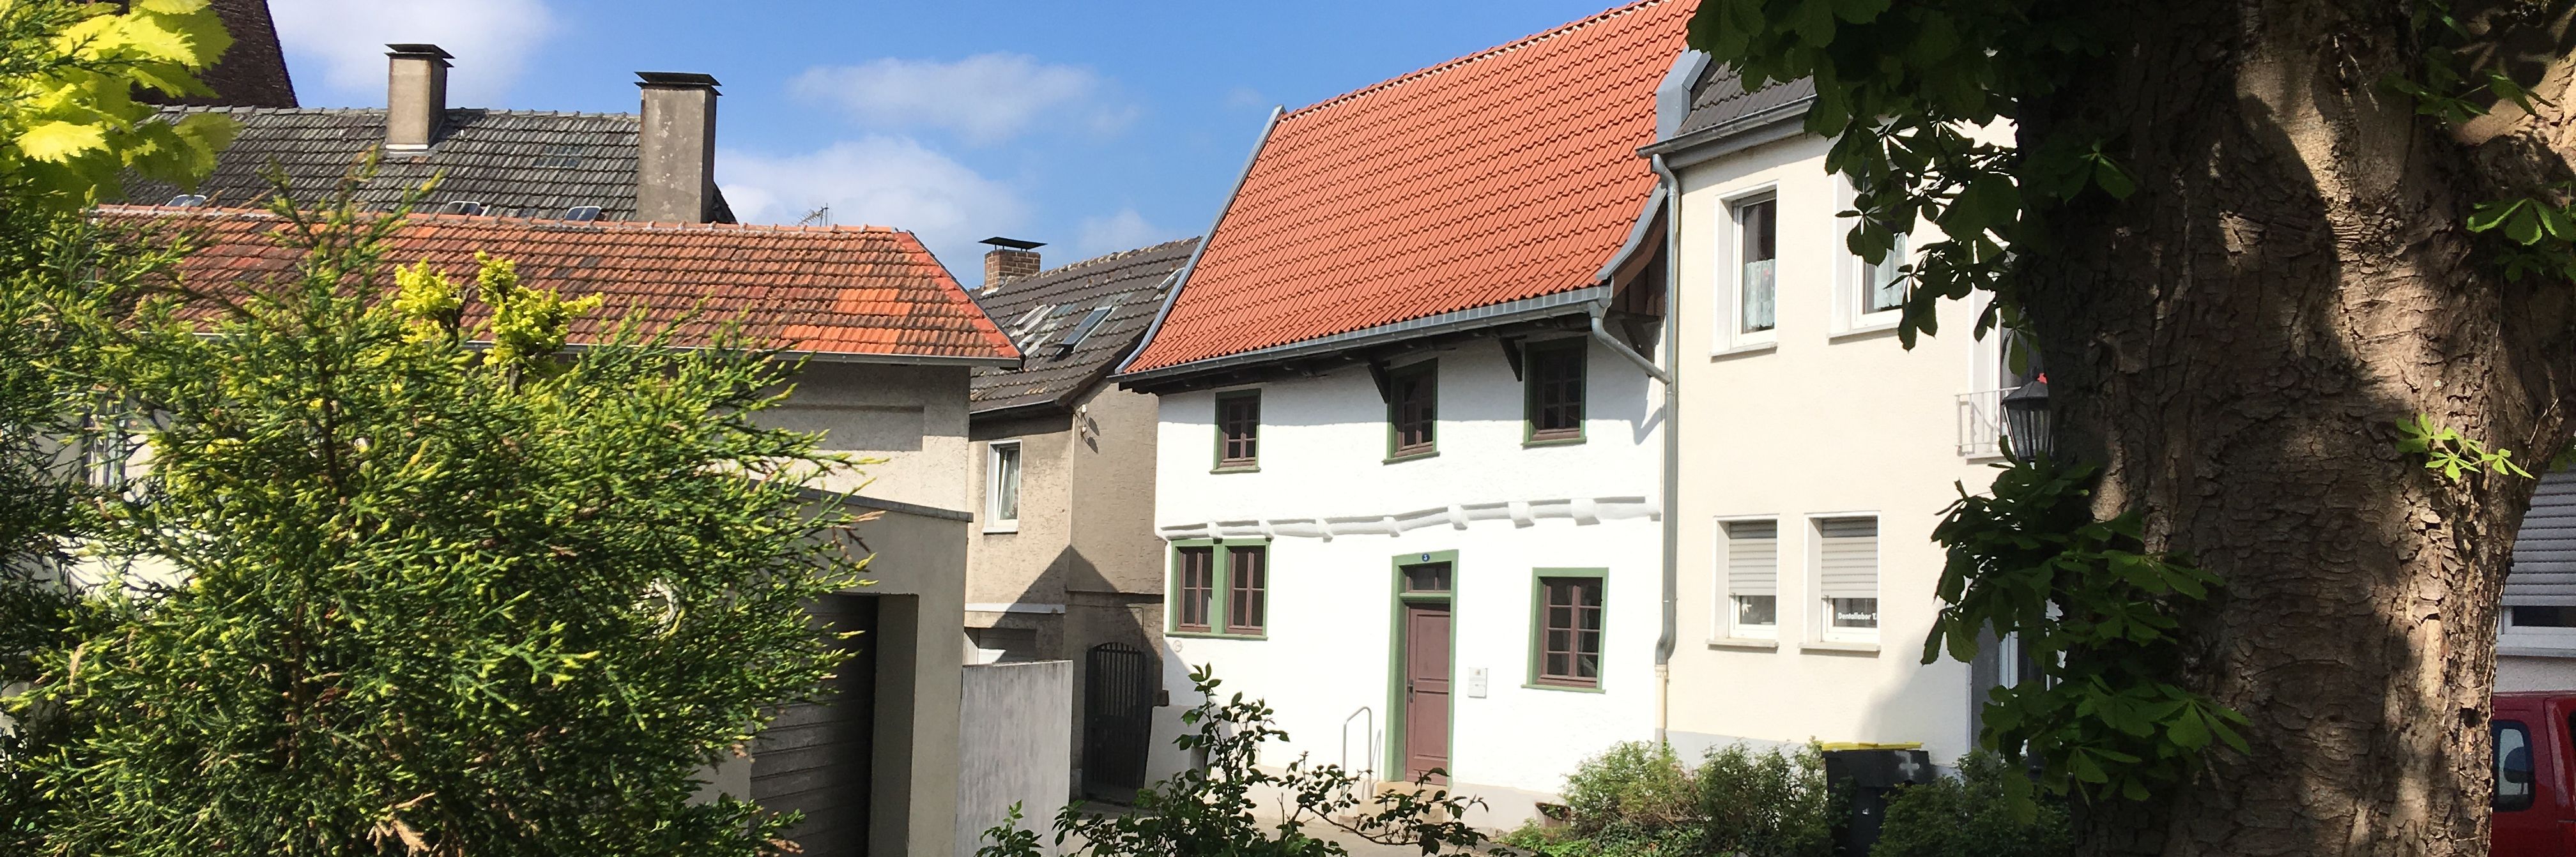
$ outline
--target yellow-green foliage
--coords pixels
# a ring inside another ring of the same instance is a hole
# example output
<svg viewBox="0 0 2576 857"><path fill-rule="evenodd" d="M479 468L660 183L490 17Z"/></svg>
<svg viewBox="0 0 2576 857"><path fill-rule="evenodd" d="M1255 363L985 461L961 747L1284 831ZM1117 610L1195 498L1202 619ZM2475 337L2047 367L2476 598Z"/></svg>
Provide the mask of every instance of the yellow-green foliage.
<svg viewBox="0 0 2576 857"><path fill-rule="evenodd" d="M489 326L492 346L487 359L499 365L524 368L558 353L564 347L571 321L598 308L602 299L596 295L567 301L554 291L529 288L521 284L513 260L495 258L478 251L476 257L479 267L477 279L481 299L493 308Z"/></svg>
<svg viewBox="0 0 2576 857"><path fill-rule="evenodd" d="M180 96L210 92L193 74L213 64L232 41L205 0L136 0L120 13L114 4L35 0L0 0L0 40L6 40L6 56L0 56L0 178L13 185L11 201L68 210L117 194L120 174L129 170L151 177L190 183L212 168L214 156L231 138L236 126L223 116L201 113L176 123L150 121L157 108L132 97L138 87Z"/></svg>
<svg viewBox="0 0 2576 857"><path fill-rule="evenodd" d="M454 313L468 297L428 267L406 268L395 296L380 301L387 219L359 216L345 203L329 212L281 208L309 255L297 279L227 284L228 314L209 324L149 295L131 315L78 317L94 357L78 381L155 415L141 431L154 453L126 495L98 506L86 542L98 569L143 571L81 594L64 629L31 645L28 689L0 699L0 712L39 727L18 749L0 744L0 854L74 855L598 855L602 857L768 857L788 820L738 799L697 800L702 772L730 758L777 705L810 694L837 658L806 622L803 604L861 581L849 514L804 496L805 485L852 462L816 451L817 436L758 426L792 367L721 335L713 348L685 349L632 323L614 328L578 356L534 373L475 352L464 337L419 336L423 317ZM549 359L575 304L520 287L507 264L486 258L478 286L515 303L524 356Z"/></svg>

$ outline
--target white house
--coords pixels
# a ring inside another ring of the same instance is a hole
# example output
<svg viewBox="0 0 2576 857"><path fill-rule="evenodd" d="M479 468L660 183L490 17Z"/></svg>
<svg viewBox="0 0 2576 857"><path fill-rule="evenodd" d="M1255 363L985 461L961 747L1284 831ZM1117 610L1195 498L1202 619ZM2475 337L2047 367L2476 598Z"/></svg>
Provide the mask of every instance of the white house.
<svg viewBox="0 0 2576 857"><path fill-rule="evenodd" d="M1984 491L2000 458L1999 397L2024 381L2003 356L2003 335L1972 336L1977 307L1954 301L1940 307L1940 332L1905 350L1896 337L1902 257L1871 266L1846 249L1852 191L1823 165L1831 142L1801 130L1814 90L1804 82L1746 92L1733 73L1694 56L1683 63L1659 102L1667 137L1644 151L1678 183L1674 366L1679 396L1671 522L1675 593L1665 735L1685 752L1732 743L1856 742L1920 744L1943 765L1974 746L1975 718L1987 687L2014 679L2013 656L1921 664L1921 647L1941 605L1934 593L1946 556L1929 535L1960 490Z"/></svg>
<svg viewBox="0 0 2576 857"><path fill-rule="evenodd" d="M1189 704L1184 666L1211 665L1228 690L1267 700L1291 738L1267 751L1266 765L1306 756L1396 781L1437 773L1490 805L1476 822L1506 827L1532 815L1581 759L1617 741L1652 738L1661 564L1662 369L1655 367L1663 275L1654 175L1635 150L1654 141L1653 92L1681 50L1689 2L1641 2L1276 117L1220 219L1118 379L1161 398L1154 524L1169 546L1165 640L1174 705Z"/></svg>

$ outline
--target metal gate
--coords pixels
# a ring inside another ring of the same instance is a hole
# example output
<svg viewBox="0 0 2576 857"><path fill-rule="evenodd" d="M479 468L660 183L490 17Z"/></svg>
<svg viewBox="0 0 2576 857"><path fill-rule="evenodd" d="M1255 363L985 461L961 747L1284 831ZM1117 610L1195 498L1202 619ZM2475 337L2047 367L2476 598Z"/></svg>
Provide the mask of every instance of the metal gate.
<svg viewBox="0 0 2576 857"><path fill-rule="evenodd" d="M1154 688L1159 672L1155 659L1146 652L1126 644L1113 642L1096 645L1087 651L1084 714L1083 788L1086 794L1123 798L1144 785L1148 747L1151 740Z"/></svg>

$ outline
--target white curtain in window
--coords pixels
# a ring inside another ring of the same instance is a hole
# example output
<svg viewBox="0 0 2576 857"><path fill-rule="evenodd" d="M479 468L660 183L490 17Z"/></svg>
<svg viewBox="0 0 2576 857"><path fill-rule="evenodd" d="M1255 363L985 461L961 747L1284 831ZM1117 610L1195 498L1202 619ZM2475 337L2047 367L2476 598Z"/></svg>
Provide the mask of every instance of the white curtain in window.
<svg viewBox="0 0 2576 857"><path fill-rule="evenodd" d="M1907 235L1897 234L1892 247L1877 265L1865 265L1863 289L1864 313L1874 313L1901 308L1906 296L1901 277L1901 269L1907 263Z"/></svg>

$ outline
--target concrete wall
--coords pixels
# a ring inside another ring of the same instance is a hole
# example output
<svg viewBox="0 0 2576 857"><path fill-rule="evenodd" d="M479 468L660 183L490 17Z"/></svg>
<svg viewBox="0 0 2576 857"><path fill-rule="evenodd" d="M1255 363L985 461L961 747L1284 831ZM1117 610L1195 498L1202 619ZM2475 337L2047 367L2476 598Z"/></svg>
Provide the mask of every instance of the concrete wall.
<svg viewBox="0 0 2576 857"><path fill-rule="evenodd" d="M1395 743L1387 733L1393 696L1394 563L1430 552L1455 551L1451 774L1460 791L1485 796L1493 806L1470 821L1505 828L1530 815L1582 758L1616 741L1651 738L1661 554L1656 502L1661 391L1632 365L1591 342L1586 442L1568 446L1524 447L1522 388L1495 341L1479 339L1422 355L1439 359L1438 456L1386 463L1386 404L1363 367L1263 385L1260 471L1214 474L1214 390L1163 395L1156 521L1165 538L1270 539L1267 639L1166 636L1174 712L1197 701L1184 677L1188 665L1212 664L1226 691L1266 699L1292 739L1269 746L1263 763L1281 765L1298 757L1390 772ZM1606 568L1604 670L1600 693L1529 687L1535 568ZM1480 670L1485 693L1470 691Z"/></svg>
<svg viewBox="0 0 2576 857"><path fill-rule="evenodd" d="M968 510L967 481L970 475L965 392L970 370L961 366L920 366L813 362L794 381L794 394L784 405L761 415L764 426L825 433L824 449L886 460L863 468L864 474L840 474L822 488L876 498L951 510Z"/></svg>
<svg viewBox="0 0 2576 857"><path fill-rule="evenodd" d="M966 411L967 367L816 363L798 377L789 402L762 417L766 426L824 433L824 449L886 459L855 474L836 474L823 488L859 495L859 512L874 499L925 508L898 509L856 527L853 533L875 553L864 575L874 583L850 591L880 599L875 757L872 788L871 853L945 857L954 854L958 787L959 703L966 639L956 620L964 608L969 529L966 489L969 472Z"/></svg>
<svg viewBox="0 0 2576 857"><path fill-rule="evenodd" d="M1073 704L1073 663L1064 660L964 666L960 701L961 741L958 759L958 807L955 838L957 855L971 857L981 844L983 831L1001 823L1013 804L1021 807L1023 829L1048 830L1070 794L1073 735L1067 714Z"/></svg>
<svg viewBox="0 0 2576 857"><path fill-rule="evenodd" d="M1919 649L1940 607L1934 591L1945 557L1928 536L1960 485L1979 492L1991 481L1990 459L1963 458L1958 449L1959 395L1991 388L1992 357L1979 358L1971 305L1945 301L1939 334L1904 350L1890 327L1858 327L1834 298L1854 265L1843 243L1847 190L1821 166L1827 142L1801 136L1684 169L1679 263L1680 488L1673 513L1679 523L1679 645L1671 663L1670 736L1685 751L1742 740L1920 742L1942 763L1972 748L1970 668L1952 660L1922 666ZM1879 520L1880 625L1875 643L1824 645L1812 564L1816 540L1810 515L1876 515ZM1732 350L1730 197L1768 189L1778 199L1777 328L1769 346ZM1777 517L1780 535L1778 640L1771 643L1728 640L1719 519L1742 516Z"/></svg>
<svg viewBox="0 0 2576 857"><path fill-rule="evenodd" d="M2565 655L2515 655L2505 654L2498 657L2495 687L2496 692L2533 691L2557 691L2576 690L2576 658Z"/></svg>

